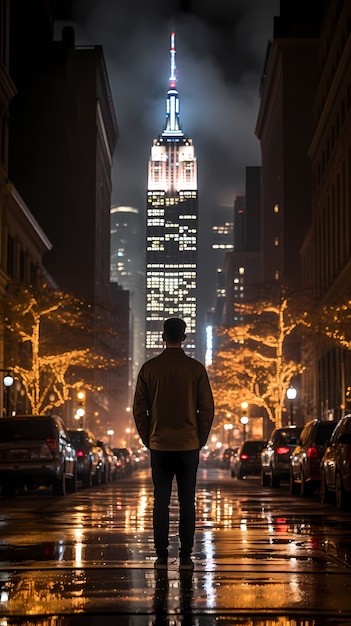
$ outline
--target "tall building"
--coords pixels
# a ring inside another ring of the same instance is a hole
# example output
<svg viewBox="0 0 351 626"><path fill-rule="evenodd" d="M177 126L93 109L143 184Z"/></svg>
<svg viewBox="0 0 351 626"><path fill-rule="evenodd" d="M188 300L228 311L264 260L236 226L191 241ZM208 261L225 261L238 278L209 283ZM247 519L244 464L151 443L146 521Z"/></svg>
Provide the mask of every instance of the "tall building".
<svg viewBox="0 0 351 626"><path fill-rule="evenodd" d="M112 283L116 283L129 291L130 321L130 336L131 344L130 348L132 376L130 389L134 390L137 375L142 363L145 359L145 295L144 286L145 282L144 223L140 212L137 208L129 206L112 206L111 211L111 259L110 278Z"/></svg>
<svg viewBox="0 0 351 626"><path fill-rule="evenodd" d="M261 265L262 267L260 240L261 227L260 222L261 201L260 194L260 166L247 166L245 173L245 194L237 195L234 202L234 250L226 254L223 272L224 276L224 283L220 323L229 326L238 324L242 319L235 308L235 304L251 301L258 298L261 291Z"/></svg>
<svg viewBox="0 0 351 626"><path fill-rule="evenodd" d="M262 283L270 287L284 285L285 290L295 291L301 288L301 278L300 249L311 220L311 202L312 184L309 152L314 124L313 119L313 110L317 79L317 52L320 15L323 9L323 3L316 0L309 2L288 0L281 3L280 16L274 20L274 41L268 47L261 86L260 103L255 133L260 142L262 167L261 172L261 207Z"/></svg>
<svg viewBox="0 0 351 626"><path fill-rule="evenodd" d="M171 33L170 60L171 69L166 104L166 127L160 136L153 140L148 170L146 241L146 358L150 358L157 354L163 346L162 337L163 322L166 318L176 316L184 319L187 326L187 339L184 345L186 352L193 357L196 353L197 282L198 203L197 184L197 165L192 140L184 135L180 125L179 110L179 96L177 91L175 33Z"/></svg>
<svg viewBox="0 0 351 626"><path fill-rule="evenodd" d="M208 314L208 320L213 324L218 326L221 322L221 318L226 295L225 284L225 278L223 270L225 259L227 253L233 251L234 246L233 227L233 206L223 205L214 210L212 214L211 243L211 257L213 264L216 269L216 283L214 295L214 302L212 307Z"/></svg>
<svg viewBox="0 0 351 626"><path fill-rule="evenodd" d="M340 306L350 297L351 291L351 93L350 74L351 52L351 0L344 0L336 3L327 2L318 44L318 84L314 97L312 136L309 146L312 174L312 219L301 249L303 285L304 290L314 298L318 306ZM306 369L303 378L307 410L316 407L322 419L338 418L351 411L351 351L336 344L316 342L307 346L313 355L313 364Z"/></svg>
<svg viewBox="0 0 351 626"><path fill-rule="evenodd" d="M9 138L9 177L53 246L45 253L44 264L60 290L83 299L91 305L94 326L84 342L93 353L101 353L118 361L118 367L75 369L71 374L87 389L85 423L100 438L106 437L106 431L112 427L116 434L121 427L128 405L128 326L125 322L128 312L128 303L124 294L112 292L110 282L110 215L112 182L111 178L112 158L118 135L118 130L103 50L99 45L76 47L73 28L63 28L61 39L53 40L51 13L48 14L50 3L28 3L23 0L16 0L16 10L11 12L10 71L16 91L11 103L11 130ZM68 426L74 427L74 398L61 407ZM17 54L21 45L25 53ZM107 338L105 329L112 329ZM118 387L123 393L116 393ZM38 12L32 10L34 4Z"/></svg>

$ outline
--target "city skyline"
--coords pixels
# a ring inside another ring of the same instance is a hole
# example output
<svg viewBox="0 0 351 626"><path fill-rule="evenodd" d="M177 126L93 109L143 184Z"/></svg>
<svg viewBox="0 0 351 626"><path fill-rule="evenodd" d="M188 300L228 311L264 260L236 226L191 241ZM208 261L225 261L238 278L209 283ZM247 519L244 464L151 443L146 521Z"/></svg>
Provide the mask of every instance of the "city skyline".
<svg viewBox="0 0 351 626"><path fill-rule="evenodd" d="M169 74L168 57L164 53L171 30L177 31L178 85L182 101L182 122L185 133L189 128L196 147L198 162L198 184L201 201L201 214L199 218L199 278L200 282L199 305L202 311L206 311L212 302L212 295L207 288L209 280L215 284L216 270L209 262L210 257L212 213L219 206L233 206L236 194L244 192L246 165L260 165L259 143L255 136L255 128L259 104L259 90L268 41L273 36L273 17L279 14L279 0L267 0L262 7L262 0L251 0L227 2L204 2L196 6L191 2L162 2L154 0L146 4L139 0L135 1L132 12L127 2L103 0L97 4L73 0L70 23L75 27L77 45L103 44L120 134L114 157L112 204L135 206L142 210L145 205L150 138L157 136L160 121L164 115L164 87ZM61 28L68 21L57 23L57 37Z"/></svg>

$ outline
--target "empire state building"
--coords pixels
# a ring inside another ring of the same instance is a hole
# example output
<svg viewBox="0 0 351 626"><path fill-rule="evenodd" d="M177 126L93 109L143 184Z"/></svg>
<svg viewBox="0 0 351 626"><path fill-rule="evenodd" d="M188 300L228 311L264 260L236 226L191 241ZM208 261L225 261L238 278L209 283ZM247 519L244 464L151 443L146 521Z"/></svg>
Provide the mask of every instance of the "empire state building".
<svg viewBox="0 0 351 626"><path fill-rule="evenodd" d="M186 323L186 331L187 337L183 347L188 355L195 356L196 348L197 282L198 201L197 192L197 165L192 140L185 136L180 126L179 111L179 95L177 90L175 32L170 37L170 76L166 104L166 122L165 129L159 137L153 140L148 168L148 180L146 225L146 359L157 355L163 347L162 335L163 321L170 317L181 317Z"/></svg>

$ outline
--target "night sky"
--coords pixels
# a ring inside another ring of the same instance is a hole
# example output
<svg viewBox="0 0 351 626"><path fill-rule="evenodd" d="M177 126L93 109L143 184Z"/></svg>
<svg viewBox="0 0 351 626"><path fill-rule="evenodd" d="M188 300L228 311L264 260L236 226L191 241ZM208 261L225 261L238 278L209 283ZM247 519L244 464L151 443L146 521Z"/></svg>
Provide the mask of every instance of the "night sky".
<svg viewBox="0 0 351 626"><path fill-rule="evenodd" d="M259 104L259 86L265 58L267 43L273 37L273 17L279 14L279 0L98 0L72 0L72 23L75 29L77 45L90 44L103 46L120 135L114 157L112 203L136 206L143 211L146 205L147 166L152 140L163 131L165 122L165 106L169 75L169 37L172 30L176 31L178 88L180 99L180 116L182 129L194 142L198 165L200 228L200 261L208 257L209 235L213 209L223 204L232 206L236 194L244 192L245 166L260 165L260 146L254 134ZM59 38L63 22L56 24L55 38Z"/></svg>

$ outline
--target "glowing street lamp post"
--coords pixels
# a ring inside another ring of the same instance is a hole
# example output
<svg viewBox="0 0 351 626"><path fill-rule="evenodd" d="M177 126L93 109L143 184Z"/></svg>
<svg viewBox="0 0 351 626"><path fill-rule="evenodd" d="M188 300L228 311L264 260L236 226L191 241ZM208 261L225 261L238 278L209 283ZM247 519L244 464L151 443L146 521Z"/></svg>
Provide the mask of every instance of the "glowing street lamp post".
<svg viewBox="0 0 351 626"><path fill-rule="evenodd" d="M86 402L86 395L85 391L81 389L80 391L79 389L76 395L78 406L76 410L75 416L74 416L76 420L78 420L81 425L82 428L84 428L84 420L86 412L85 404Z"/></svg>
<svg viewBox="0 0 351 626"><path fill-rule="evenodd" d="M290 420L289 424L290 426L294 424L293 407L294 400L296 399L297 393L297 389L292 386L290 386L287 390L286 394L289 401L290 409Z"/></svg>
<svg viewBox="0 0 351 626"><path fill-rule="evenodd" d="M231 446L231 435L233 428L233 424L229 423L225 423L224 426L224 430L228 431L227 432L228 444L228 448L232 447Z"/></svg>
<svg viewBox="0 0 351 626"><path fill-rule="evenodd" d="M114 430L112 429L108 429L107 432L108 437L109 435L109 439L110 447L112 447L112 438L114 434Z"/></svg>
<svg viewBox="0 0 351 626"><path fill-rule="evenodd" d="M247 440L246 439L246 427L249 421L249 419L247 415L248 403L244 400L241 404L242 414L240 418L240 421L243 426L243 441Z"/></svg>
<svg viewBox="0 0 351 626"><path fill-rule="evenodd" d="M3 379L3 383L5 387L5 399L6 413L6 417L10 417L10 388L13 384L14 383L14 379L10 371L6 370L0 370L1 371L6 372L6 373Z"/></svg>

